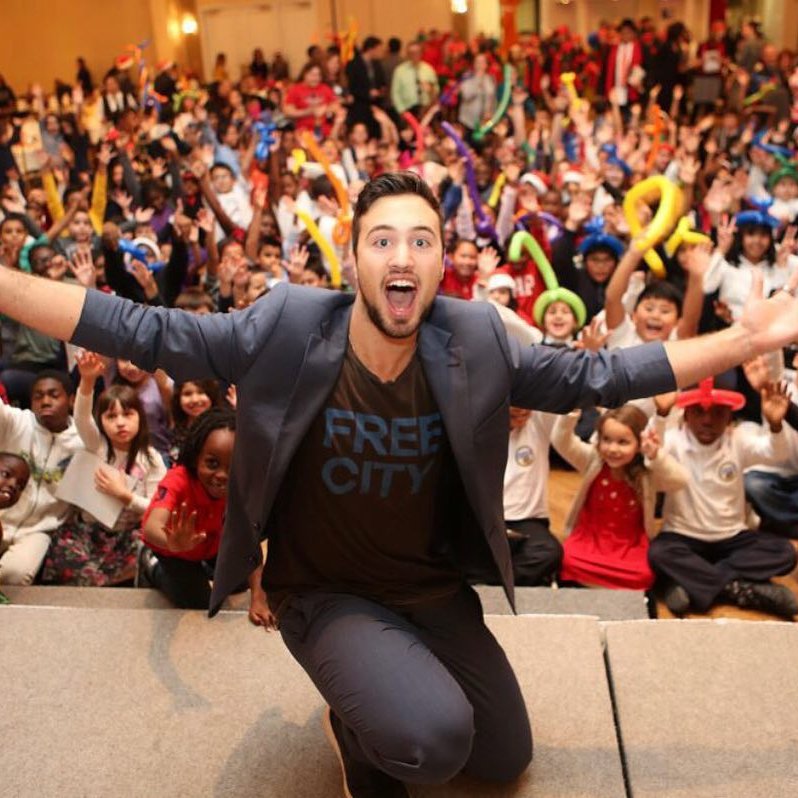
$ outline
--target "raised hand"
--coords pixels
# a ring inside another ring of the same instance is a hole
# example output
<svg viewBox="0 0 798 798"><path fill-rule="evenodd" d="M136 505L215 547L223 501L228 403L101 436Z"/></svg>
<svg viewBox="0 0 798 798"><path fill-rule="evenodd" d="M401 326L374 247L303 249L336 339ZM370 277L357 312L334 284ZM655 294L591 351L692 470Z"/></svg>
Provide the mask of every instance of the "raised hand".
<svg viewBox="0 0 798 798"><path fill-rule="evenodd" d="M88 288L92 288L96 287L96 273L90 248L78 248L75 252L71 260L67 264L70 272L81 285Z"/></svg>
<svg viewBox="0 0 798 798"><path fill-rule="evenodd" d="M295 246L290 250L288 260L282 262L289 276L290 282L295 283L299 282L308 260L309 254L307 247L303 246Z"/></svg>
<svg viewBox="0 0 798 798"><path fill-rule="evenodd" d="M141 225L148 224L151 220L154 214L154 208L139 208L135 210L134 215L136 223Z"/></svg>
<svg viewBox="0 0 798 798"><path fill-rule="evenodd" d="M707 243L696 244L688 247L683 264L683 268L691 277L702 278L708 270L711 257L711 245L708 241Z"/></svg>
<svg viewBox="0 0 798 798"><path fill-rule="evenodd" d="M93 384L105 373L106 367L105 361L96 353L84 350L75 355L81 380Z"/></svg>
<svg viewBox="0 0 798 798"><path fill-rule="evenodd" d="M640 450L644 457L650 461L655 459L661 446L661 442L658 433L653 428L649 427L642 432L641 437Z"/></svg>
<svg viewBox="0 0 798 798"><path fill-rule="evenodd" d="M761 392L770 380L770 370L765 357L760 355L749 360L743 362L742 367L745 377L753 389L758 392Z"/></svg>
<svg viewBox="0 0 798 798"><path fill-rule="evenodd" d="M717 228L717 247L721 254L725 256L729 251L733 243L736 230L736 223L735 219L727 214L724 214Z"/></svg>
<svg viewBox="0 0 798 798"><path fill-rule="evenodd" d="M478 253L477 262L477 267L480 277L487 278L493 274L500 263L500 258L496 250L489 246L484 248Z"/></svg>
<svg viewBox="0 0 798 798"><path fill-rule="evenodd" d="M206 540L207 533L196 529L197 511L189 511L187 504L183 502L178 509L171 512L169 520L163 529L168 549L174 552L183 552L192 550Z"/></svg>
<svg viewBox="0 0 798 798"><path fill-rule="evenodd" d="M771 381L766 383L760 391L762 414L773 432L779 431L790 405L790 399L787 392L787 385L785 382L779 383Z"/></svg>
<svg viewBox="0 0 798 798"><path fill-rule="evenodd" d="M50 280L60 281L68 271L69 263L63 255L59 254L55 254L46 269L46 275Z"/></svg>
<svg viewBox="0 0 798 798"><path fill-rule="evenodd" d="M597 352L604 347L609 337L609 333L603 333L600 319L594 317L587 326L582 329L579 339L575 343L575 348L588 350L593 352Z"/></svg>

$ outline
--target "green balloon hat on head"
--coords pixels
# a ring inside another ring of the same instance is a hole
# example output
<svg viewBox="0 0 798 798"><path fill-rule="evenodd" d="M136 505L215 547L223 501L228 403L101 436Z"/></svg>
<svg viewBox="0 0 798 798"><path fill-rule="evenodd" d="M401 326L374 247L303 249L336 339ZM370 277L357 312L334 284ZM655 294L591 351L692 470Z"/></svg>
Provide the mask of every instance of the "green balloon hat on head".
<svg viewBox="0 0 798 798"><path fill-rule="evenodd" d="M547 289L537 299L533 307L533 316L537 325L542 326L542 320L547 308L554 302L561 301L567 304L573 312L576 319L578 329L582 328L586 322L587 314L584 302L577 294L570 290L559 286L556 276L545 254L539 244L528 231L516 231L512 237L508 251L508 259L512 262L517 262L523 259L524 251L530 256L537 267Z"/></svg>

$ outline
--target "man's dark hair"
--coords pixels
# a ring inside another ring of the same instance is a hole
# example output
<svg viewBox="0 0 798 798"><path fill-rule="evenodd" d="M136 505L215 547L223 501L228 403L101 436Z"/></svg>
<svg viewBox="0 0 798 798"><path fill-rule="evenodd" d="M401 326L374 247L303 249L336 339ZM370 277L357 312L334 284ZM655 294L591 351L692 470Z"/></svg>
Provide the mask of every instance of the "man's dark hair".
<svg viewBox="0 0 798 798"><path fill-rule="evenodd" d="M364 53L369 51L380 45L383 41L379 38L374 36L369 36L364 39L362 46L362 50Z"/></svg>
<svg viewBox="0 0 798 798"><path fill-rule="evenodd" d="M391 54L398 54L401 50L401 40L397 37L391 37L388 41L388 49Z"/></svg>
<svg viewBox="0 0 798 798"><path fill-rule="evenodd" d="M635 308L643 301L647 299L658 299L671 302L677 307L677 315L681 317L682 311L683 296L681 291L671 283L664 280L656 280L645 287L638 297L635 304Z"/></svg>
<svg viewBox="0 0 798 798"><path fill-rule="evenodd" d="M405 171L383 174L369 181L362 190L358 198L355 208L352 223L352 251L356 253L360 229L360 218L367 213L374 203L381 199L386 197L406 195L416 195L422 198L437 215L439 222L439 233L443 243L443 221L439 203L432 190L426 182L413 172Z"/></svg>
<svg viewBox="0 0 798 798"><path fill-rule="evenodd" d="M629 28L636 34L638 33L638 29L634 21L630 18L624 18L618 25L617 30L619 31L625 28Z"/></svg>

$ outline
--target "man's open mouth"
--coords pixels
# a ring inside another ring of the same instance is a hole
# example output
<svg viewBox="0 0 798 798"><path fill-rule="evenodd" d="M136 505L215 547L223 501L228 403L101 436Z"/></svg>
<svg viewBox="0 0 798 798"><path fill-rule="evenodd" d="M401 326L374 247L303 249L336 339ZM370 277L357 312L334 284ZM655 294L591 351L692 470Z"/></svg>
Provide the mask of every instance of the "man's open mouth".
<svg viewBox="0 0 798 798"><path fill-rule="evenodd" d="M410 315L414 306L417 293L417 284L412 280L401 278L395 278L388 281L386 285L386 298L391 311L394 315L404 317Z"/></svg>

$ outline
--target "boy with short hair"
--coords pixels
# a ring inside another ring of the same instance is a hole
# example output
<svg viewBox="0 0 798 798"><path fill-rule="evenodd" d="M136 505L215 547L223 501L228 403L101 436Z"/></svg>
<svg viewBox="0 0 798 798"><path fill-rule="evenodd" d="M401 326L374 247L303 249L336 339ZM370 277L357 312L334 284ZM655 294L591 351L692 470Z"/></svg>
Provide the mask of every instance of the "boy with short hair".
<svg viewBox="0 0 798 798"><path fill-rule="evenodd" d="M746 402L742 393L714 388L712 378L707 378L695 389L682 392L676 402L684 411L684 427L666 431L663 450L689 469L691 478L682 490L665 495L662 530L649 545L649 561L656 575L669 581L664 594L665 604L678 616L690 609L703 613L717 601L791 618L798 612L798 600L787 588L769 581L772 576L786 574L796 566L796 553L789 541L767 533L747 529L742 471L755 463L771 463L783 458L786 452L786 439L781 425L790 403L785 390L771 383L762 392L762 413L769 426L769 433L750 422L731 427L733 411L741 409Z"/></svg>
<svg viewBox="0 0 798 798"><path fill-rule="evenodd" d="M15 506L0 511L0 522L3 526L4 538L0 552L0 584L31 584L43 561L50 543L50 532L62 524L69 505L56 497L55 492L70 459L83 445L70 415L75 391L69 377L65 372L47 370L39 373L31 390L31 409L26 411L0 404L0 449L16 453L28 463L32 477Z"/></svg>

